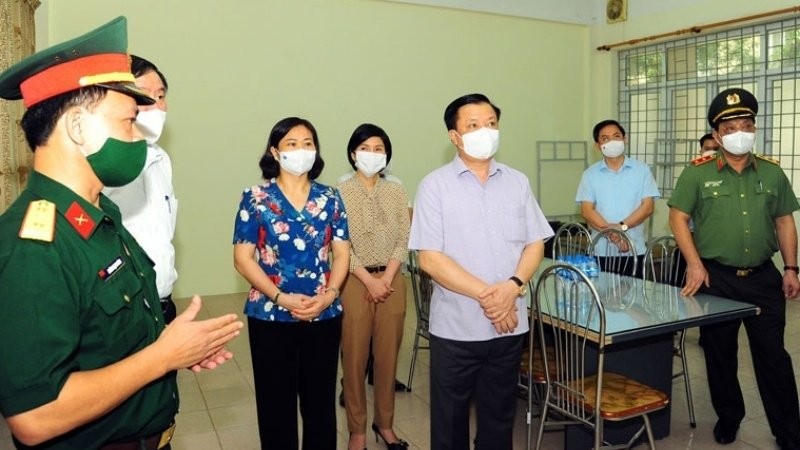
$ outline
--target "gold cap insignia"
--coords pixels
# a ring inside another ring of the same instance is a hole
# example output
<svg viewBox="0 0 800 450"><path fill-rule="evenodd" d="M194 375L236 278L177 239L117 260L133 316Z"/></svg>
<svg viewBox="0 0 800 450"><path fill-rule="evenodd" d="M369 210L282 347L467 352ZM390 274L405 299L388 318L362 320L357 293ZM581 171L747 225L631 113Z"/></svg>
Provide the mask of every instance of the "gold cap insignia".
<svg viewBox="0 0 800 450"><path fill-rule="evenodd" d="M735 105L740 103L740 98L738 94L734 93L733 93L731 94L730 94L726 97L727 105Z"/></svg>

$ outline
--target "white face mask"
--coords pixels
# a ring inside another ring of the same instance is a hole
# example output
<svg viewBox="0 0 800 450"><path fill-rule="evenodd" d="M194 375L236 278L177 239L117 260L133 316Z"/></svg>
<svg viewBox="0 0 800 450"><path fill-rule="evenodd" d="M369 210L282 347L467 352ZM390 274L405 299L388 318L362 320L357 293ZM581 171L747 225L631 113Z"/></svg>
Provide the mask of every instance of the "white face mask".
<svg viewBox="0 0 800 450"><path fill-rule="evenodd" d="M755 133L744 132L742 131L738 131L728 135L722 136L722 147L730 153L734 155L744 155L753 150L755 139Z"/></svg>
<svg viewBox="0 0 800 450"><path fill-rule="evenodd" d="M310 171L314 163L316 156L316 151L309 149L298 149L298 150L278 152L278 158L280 166L282 169L296 176L300 176Z"/></svg>
<svg viewBox="0 0 800 450"><path fill-rule="evenodd" d="M481 160L485 160L491 158L498 151L499 143L499 130L484 127L475 131L467 133L461 136L465 153L474 158Z"/></svg>
<svg viewBox="0 0 800 450"><path fill-rule="evenodd" d="M613 140L601 145L601 150L604 156L610 158L614 158L619 156L623 154L625 149L625 145L624 141L617 140Z"/></svg>
<svg viewBox="0 0 800 450"><path fill-rule="evenodd" d="M150 144L157 142L162 132L166 118L166 112L156 108L151 109L139 112L136 118L136 125L143 135L146 141Z"/></svg>
<svg viewBox="0 0 800 450"><path fill-rule="evenodd" d="M386 167L387 154L365 151L356 151L355 166L359 170L367 177L371 177Z"/></svg>

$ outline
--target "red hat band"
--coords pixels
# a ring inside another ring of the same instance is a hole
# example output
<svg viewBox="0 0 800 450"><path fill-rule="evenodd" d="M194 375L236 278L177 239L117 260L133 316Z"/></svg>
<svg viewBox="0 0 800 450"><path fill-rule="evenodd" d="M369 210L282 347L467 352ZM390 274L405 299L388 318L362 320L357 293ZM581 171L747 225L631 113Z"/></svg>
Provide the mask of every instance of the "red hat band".
<svg viewBox="0 0 800 450"><path fill-rule="evenodd" d="M64 93L84 87L103 83L124 82L136 82L130 71L130 56L123 53L107 53L88 56L68 61L51 67L27 79L19 85L25 107L29 108L39 102Z"/></svg>

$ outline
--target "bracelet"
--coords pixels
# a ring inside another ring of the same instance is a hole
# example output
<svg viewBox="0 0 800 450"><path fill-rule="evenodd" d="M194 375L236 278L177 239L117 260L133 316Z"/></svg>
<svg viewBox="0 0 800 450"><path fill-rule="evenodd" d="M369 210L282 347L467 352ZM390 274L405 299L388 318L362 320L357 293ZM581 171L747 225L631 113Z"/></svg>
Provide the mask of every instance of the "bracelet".
<svg viewBox="0 0 800 450"><path fill-rule="evenodd" d="M783 269L784 271L788 271L790 270L796 273L796 274L800 273L800 267L796 266L785 265Z"/></svg>
<svg viewBox="0 0 800 450"><path fill-rule="evenodd" d="M279 296L283 293L280 291L278 291L278 292L273 299L273 303L278 304L278 300Z"/></svg>
<svg viewBox="0 0 800 450"><path fill-rule="evenodd" d="M340 296L340 292L339 288L333 287L327 287L325 290L325 292L332 291L335 293L335 298L337 298Z"/></svg>

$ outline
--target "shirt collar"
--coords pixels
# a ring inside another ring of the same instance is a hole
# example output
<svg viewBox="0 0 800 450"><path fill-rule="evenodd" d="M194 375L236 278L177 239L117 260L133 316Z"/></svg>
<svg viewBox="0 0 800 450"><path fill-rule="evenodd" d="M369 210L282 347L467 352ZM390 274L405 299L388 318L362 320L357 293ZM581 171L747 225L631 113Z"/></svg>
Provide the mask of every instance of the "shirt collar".
<svg viewBox="0 0 800 450"><path fill-rule="evenodd" d="M459 176L465 173L471 173L470 169L466 165L462 159L456 154L451 164L456 175ZM501 171L501 166L497 164L496 160L492 157L490 160L489 174L489 178L493 176L499 171Z"/></svg>
<svg viewBox="0 0 800 450"><path fill-rule="evenodd" d="M624 157L623 163L620 167L620 171L621 170L625 168L629 168L633 166L633 164L630 158L626 155ZM604 158L600 161L602 162L602 166L601 166L604 170L613 171L608 165L605 158Z"/></svg>
<svg viewBox="0 0 800 450"><path fill-rule="evenodd" d="M720 171L726 166L729 166L726 159L723 154L721 149L716 155L716 160L717 170ZM747 163L744 168L751 166L755 170L757 170L757 161L753 153L751 151L748 155L748 159Z"/></svg>
<svg viewBox="0 0 800 450"><path fill-rule="evenodd" d="M88 239L94 232L99 224L107 217L117 223L121 223L121 217L118 207L104 195L100 194L100 210L64 185L34 170L28 180L27 189L38 197L46 199L54 203L59 214L63 216L75 231L84 239Z"/></svg>

